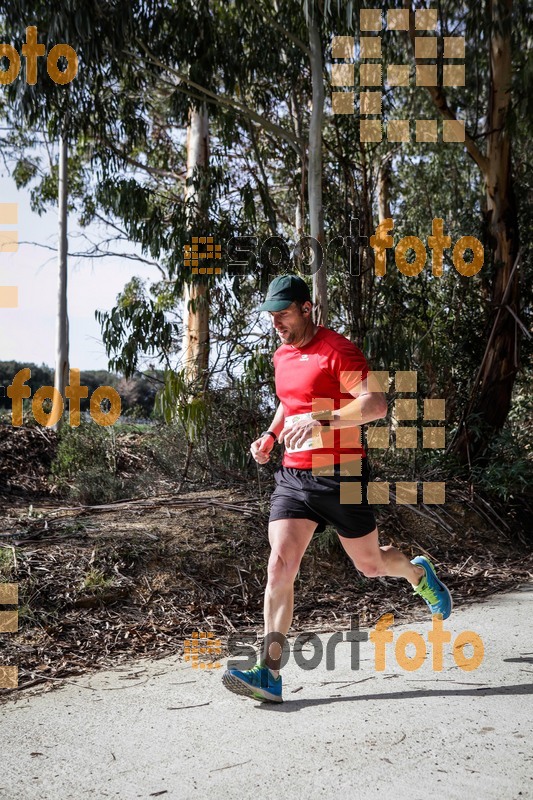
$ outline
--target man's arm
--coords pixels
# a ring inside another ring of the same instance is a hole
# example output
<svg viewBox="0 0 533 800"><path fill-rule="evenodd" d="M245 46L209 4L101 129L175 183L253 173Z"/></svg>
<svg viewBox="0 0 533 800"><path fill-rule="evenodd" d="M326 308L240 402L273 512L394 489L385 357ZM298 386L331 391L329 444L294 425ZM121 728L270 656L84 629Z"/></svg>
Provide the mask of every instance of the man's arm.
<svg viewBox="0 0 533 800"><path fill-rule="evenodd" d="M260 436L260 437L251 444L250 450L255 461L262 464L266 463L270 458L270 452L274 446L275 440L269 435ZM272 422L268 430L272 431L279 440L279 435L284 426L284 411L283 404L280 402Z"/></svg>
<svg viewBox="0 0 533 800"><path fill-rule="evenodd" d="M355 396L354 400L344 406L340 409L333 412L333 419L329 422L330 427L335 429L366 424L377 419L385 417L388 411L388 404L384 393L380 392L369 392L365 391Z"/></svg>
<svg viewBox="0 0 533 800"><path fill-rule="evenodd" d="M285 415L284 412L283 404L280 402L277 408L273 419L271 424L268 429L271 431L278 437L283 427Z"/></svg>
<svg viewBox="0 0 533 800"><path fill-rule="evenodd" d="M387 401L383 392L367 392L366 379L348 392L354 396L354 400L348 403L341 408L332 412L333 418L327 419L327 411L322 417L332 429L357 427L377 419L385 417L388 411ZM299 446L313 435L313 428L321 424L316 419L308 421L303 416L302 419L289 428L284 428L278 438L279 442L283 441L287 447L292 448Z"/></svg>

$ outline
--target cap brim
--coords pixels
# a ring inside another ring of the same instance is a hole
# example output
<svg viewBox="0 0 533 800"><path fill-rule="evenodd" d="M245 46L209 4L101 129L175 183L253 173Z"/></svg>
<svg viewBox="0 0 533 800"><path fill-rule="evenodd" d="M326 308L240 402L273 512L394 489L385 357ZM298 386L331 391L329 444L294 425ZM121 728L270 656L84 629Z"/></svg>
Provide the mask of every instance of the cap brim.
<svg viewBox="0 0 533 800"><path fill-rule="evenodd" d="M279 300L277 301L271 300L267 300L259 307L259 311L280 311L285 309L289 307L293 302L292 300L286 301Z"/></svg>

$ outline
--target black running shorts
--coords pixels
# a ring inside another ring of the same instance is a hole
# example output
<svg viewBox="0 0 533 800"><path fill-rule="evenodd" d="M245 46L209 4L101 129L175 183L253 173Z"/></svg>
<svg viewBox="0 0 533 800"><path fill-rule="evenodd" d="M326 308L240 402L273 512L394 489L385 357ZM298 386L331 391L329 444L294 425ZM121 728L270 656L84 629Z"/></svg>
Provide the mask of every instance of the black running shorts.
<svg viewBox="0 0 533 800"><path fill-rule="evenodd" d="M341 477L339 473L339 465L335 465L333 476L314 476L311 469L300 469L281 466L274 474L276 487L271 497L271 506L269 522L280 519L308 519L319 523L316 532L323 532L327 524L333 526L341 536L348 538L359 538L366 535L375 529L376 523L372 506L367 503L367 487L369 476L368 458L364 457L361 461L361 477ZM362 504L340 503L340 481L347 482L361 482Z"/></svg>

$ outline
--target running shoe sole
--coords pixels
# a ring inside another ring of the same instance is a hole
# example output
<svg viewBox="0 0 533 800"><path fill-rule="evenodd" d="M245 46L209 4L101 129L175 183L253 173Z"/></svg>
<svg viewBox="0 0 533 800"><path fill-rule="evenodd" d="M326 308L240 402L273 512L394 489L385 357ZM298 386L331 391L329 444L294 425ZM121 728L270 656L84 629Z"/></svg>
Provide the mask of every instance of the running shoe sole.
<svg viewBox="0 0 533 800"><path fill-rule="evenodd" d="M251 686L227 670L222 677L222 682L227 689L234 693L264 702L274 702L278 703L283 702L282 697L272 694L265 689L261 689Z"/></svg>
<svg viewBox="0 0 533 800"><path fill-rule="evenodd" d="M415 563L422 566L426 569L425 564L426 563L429 565L433 572L432 577L438 584L448 595L450 603L449 613L445 618L443 615L443 620L449 618L453 609L453 598L450 591L446 585L438 578L435 568L431 561L425 556L416 557L421 560L413 559L411 563ZM427 569L426 571L426 579L427 577Z"/></svg>

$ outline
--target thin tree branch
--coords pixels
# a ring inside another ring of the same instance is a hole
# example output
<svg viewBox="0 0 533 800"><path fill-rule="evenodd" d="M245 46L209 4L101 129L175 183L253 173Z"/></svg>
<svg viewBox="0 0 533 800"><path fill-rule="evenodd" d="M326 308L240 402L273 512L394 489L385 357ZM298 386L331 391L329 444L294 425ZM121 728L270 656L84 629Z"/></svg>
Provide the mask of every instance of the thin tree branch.
<svg viewBox="0 0 533 800"><path fill-rule="evenodd" d="M159 264L155 262L147 260L141 256L135 254L108 252L102 252L98 250L98 245L94 245L95 251L75 252L68 252L68 257L77 258L94 258L117 257L138 261L147 265L157 267L163 275L165 274ZM54 252L58 252L58 248L49 245L27 240L21 240L18 245L30 245Z"/></svg>
<svg viewBox="0 0 533 800"><path fill-rule="evenodd" d="M292 42L309 58L311 57L311 50L298 37L290 32L274 19L265 15L264 11L255 0L247 0L248 4L252 6L262 17L265 22L277 31L283 34Z"/></svg>
<svg viewBox="0 0 533 800"><path fill-rule="evenodd" d="M270 121L247 106L233 99L223 97L192 81L183 73L165 64L153 55L145 44L139 39L135 40L144 51L149 61L164 70L176 76L179 80L195 89L208 97L213 98L215 102L236 109L256 122L263 128L269 130L289 143L298 152L298 146L302 143L286 129ZM133 53L126 54L136 58L139 57Z"/></svg>
<svg viewBox="0 0 533 800"><path fill-rule="evenodd" d="M457 117L453 110L449 107L446 95L442 86L430 86L426 88L436 107L440 112L443 118L451 120L457 121ZM467 132L465 126L465 145L468 152L479 168L483 176L487 175L489 166L489 160L479 149L470 134ZM404 0L403 6L410 11L409 32L409 38L411 42L414 55L415 45L415 21L414 9L412 9L410 0ZM424 61L415 57L415 64L420 64Z"/></svg>

